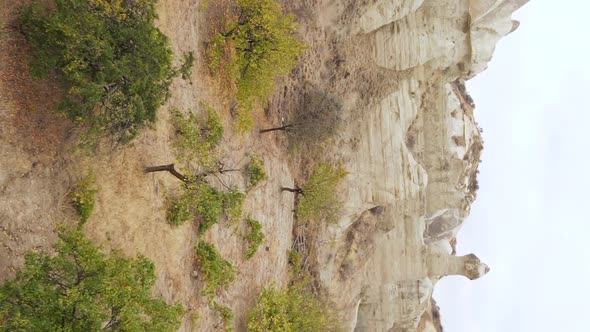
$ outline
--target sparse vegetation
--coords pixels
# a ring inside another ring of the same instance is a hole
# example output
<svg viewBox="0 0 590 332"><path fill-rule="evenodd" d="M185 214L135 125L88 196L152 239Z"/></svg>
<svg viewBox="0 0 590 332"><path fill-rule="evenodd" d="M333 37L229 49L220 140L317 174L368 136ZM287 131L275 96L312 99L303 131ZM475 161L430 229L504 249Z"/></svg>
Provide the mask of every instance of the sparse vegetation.
<svg viewBox="0 0 590 332"><path fill-rule="evenodd" d="M194 52L192 51L188 51L190 52L185 53L183 57L183 62L181 66L178 70L181 75L181 78L185 80L189 80L190 82L190 78L192 74L192 70L194 63L195 58L194 57ZM192 80L191 83L192 85Z"/></svg>
<svg viewBox="0 0 590 332"><path fill-rule="evenodd" d="M341 118L343 105L340 100L324 91L313 91L305 95L302 109L295 113L293 119L283 126L265 129L260 130L260 133L266 133L274 131L285 131L289 137L292 144L315 144L320 143L333 136L336 132Z"/></svg>
<svg viewBox="0 0 590 332"><path fill-rule="evenodd" d="M340 162L336 166L323 162L319 162L314 168L310 177L303 188L282 188L283 191L289 191L301 194L299 201L296 208L296 214L299 222L305 223L314 220L324 220L332 223L337 216L337 213L341 206L341 202L338 199L336 189L341 180L348 174Z"/></svg>
<svg viewBox="0 0 590 332"><path fill-rule="evenodd" d="M70 194L70 197L73 205L77 212L81 216L80 225L84 225L92 213L94 209L95 203L95 196L97 192L95 180L93 174L90 172L87 176L78 180Z"/></svg>
<svg viewBox="0 0 590 332"><path fill-rule="evenodd" d="M172 122L176 132L174 144L178 158L185 163L195 159L203 168L210 168L214 166L217 159L216 149L222 139L224 130L219 115L210 107L205 104L201 104L205 114L199 117L190 111L188 115L184 115L177 110L172 110Z"/></svg>
<svg viewBox="0 0 590 332"><path fill-rule="evenodd" d="M180 326L183 310L180 305L169 305L160 299L152 297L152 288L156 279L153 263L145 257L133 258L122 257L117 254L105 255L98 248L85 238L81 230L61 227L58 232L59 240L54 247L56 254L35 251L26 256L24 269L18 273L15 279L4 282L0 287L0 331L155 331L176 331Z"/></svg>
<svg viewBox="0 0 590 332"><path fill-rule="evenodd" d="M263 289L255 307L249 315L248 324L248 330L252 332L301 332L334 331L338 330L337 325L329 308L301 283L297 283L287 288L282 289L268 288Z"/></svg>
<svg viewBox="0 0 590 332"><path fill-rule="evenodd" d="M225 260L213 245L201 241L196 248L196 254L200 270L203 274L206 285L204 288L204 294L212 300L216 293L221 289L228 286L235 280L236 273L236 269L229 261Z"/></svg>
<svg viewBox="0 0 590 332"><path fill-rule="evenodd" d="M248 183L248 189L251 189L258 185L261 182L266 180L267 176L266 172L264 168L264 164L263 160L255 156L251 156L250 162L247 164L246 171Z"/></svg>
<svg viewBox="0 0 590 332"><path fill-rule="evenodd" d="M198 231L200 235L207 231L211 226L219 222L224 215L231 222L237 222L241 216L243 201L245 198L245 194L239 191L234 187L227 191L223 191L211 186L203 181L199 181L191 183L186 183L182 193L179 198L170 200L168 209L167 218L168 222L173 225L179 225L189 220L198 218L200 222Z"/></svg>
<svg viewBox="0 0 590 332"><path fill-rule="evenodd" d="M227 332L233 331L233 328L232 323L234 315L231 309L227 306L220 304L219 303L215 301L213 304L214 310L218 313L223 325L224 330Z"/></svg>
<svg viewBox="0 0 590 332"><path fill-rule="evenodd" d="M190 195L189 196L186 192L177 199L171 198L168 199L167 220L169 224L176 226L180 225L194 217L194 213L191 211L194 207Z"/></svg>
<svg viewBox="0 0 590 332"><path fill-rule="evenodd" d="M245 236L246 242L247 240L248 245L247 249L245 253L246 258L248 259L254 256L257 251L259 246L264 240L264 234L262 230L262 224L258 221L254 219L249 216L246 221L249 231Z"/></svg>
<svg viewBox="0 0 590 332"><path fill-rule="evenodd" d="M128 142L136 136L139 130L155 120L157 110L167 97L170 83L174 73L172 66L172 53L166 36L154 25L156 0L131 1L77 0L55 0L52 7L45 1L36 0L21 13L19 27L34 50L34 57L31 66L34 75L40 78L57 71L66 88L65 98L60 107L70 119L86 128L84 140L89 144L95 143L100 138L106 136L118 142Z"/></svg>
<svg viewBox="0 0 590 332"><path fill-rule="evenodd" d="M293 269L294 275L298 275L301 271L303 256L300 252L294 249L292 249L288 251L288 261L290 265L291 265Z"/></svg>
<svg viewBox="0 0 590 332"><path fill-rule="evenodd" d="M227 216L229 221L232 223L238 222L241 217L242 213L243 203L246 196L244 193L239 191L236 187L232 187L230 190L223 193L223 205L224 211Z"/></svg>
<svg viewBox="0 0 590 332"><path fill-rule="evenodd" d="M235 83L237 88L236 96L240 107L239 117L240 127L247 128L247 124L252 121L249 112L257 102L263 102L272 92L275 80L278 76L288 74L296 62L297 58L304 48L302 43L295 37L296 27L294 15L284 15L281 5L275 0L237 0L240 13L239 17L235 22L231 22L226 30L211 38L209 48L209 65L213 73L217 72L225 54L228 59L226 71Z"/></svg>

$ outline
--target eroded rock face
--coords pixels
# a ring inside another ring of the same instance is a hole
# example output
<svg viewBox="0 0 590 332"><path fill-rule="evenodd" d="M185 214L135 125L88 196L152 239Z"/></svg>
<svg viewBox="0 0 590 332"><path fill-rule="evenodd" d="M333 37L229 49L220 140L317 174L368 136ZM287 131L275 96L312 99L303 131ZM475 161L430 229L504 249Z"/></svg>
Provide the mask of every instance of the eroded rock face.
<svg viewBox="0 0 590 332"><path fill-rule="evenodd" d="M318 272L323 284L349 330L362 331L415 331L422 316L429 305L433 287L440 278L449 275L461 275L475 280L490 270L474 255L454 256L453 242L475 198L477 189L477 170L483 145L480 129L474 119L474 102L466 92L464 82L486 68L498 40L516 28L511 13L527 2L523 0L436 0L362 1L342 0L327 4L324 11L318 14L323 28L337 30L333 46L337 51L339 65L332 69L335 90L346 97L347 113L344 117L344 129L337 139L339 153L350 173L343 185L345 204L341 220L324 234L325 240L342 238L338 245L319 248L317 260L322 267ZM369 211L377 205L381 210L378 216Z"/></svg>

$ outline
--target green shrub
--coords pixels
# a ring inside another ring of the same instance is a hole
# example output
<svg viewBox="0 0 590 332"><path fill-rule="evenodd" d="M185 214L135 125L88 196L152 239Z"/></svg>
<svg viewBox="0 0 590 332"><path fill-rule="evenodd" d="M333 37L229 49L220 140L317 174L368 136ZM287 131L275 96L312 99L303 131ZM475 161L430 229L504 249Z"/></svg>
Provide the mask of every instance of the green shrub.
<svg viewBox="0 0 590 332"><path fill-rule="evenodd" d="M196 193L197 197L195 204L197 216L200 217L201 221L198 231L200 235L207 231L211 226L219 222L224 210L224 193L221 191L205 183L201 183L198 187L198 193Z"/></svg>
<svg viewBox="0 0 590 332"><path fill-rule="evenodd" d="M309 179L305 184L303 188L303 195L299 201L296 210L298 220L304 223L316 219L322 219L332 223L337 216L337 213L341 206L341 203L338 199L336 189L341 180L348 174L340 162L337 166L322 162L315 166Z"/></svg>
<svg viewBox="0 0 590 332"><path fill-rule="evenodd" d="M190 80L190 76L192 75L192 70L194 63L195 58L194 57L194 52L190 51L189 52L184 54L183 59L183 63L179 69L180 70L178 70L181 75L182 79L186 80Z"/></svg>
<svg viewBox="0 0 590 332"><path fill-rule="evenodd" d="M201 241L196 248L196 253L199 263L199 267L204 276L204 278L206 285L204 288L204 295L212 299L219 290L228 286L235 280L236 273L236 269L229 261L225 260L213 245Z"/></svg>
<svg viewBox="0 0 590 332"><path fill-rule="evenodd" d="M245 237L246 241L247 241L248 245L247 249L245 253L246 258L248 259L254 256L257 251L259 246L264 240L264 234L262 230L262 226L260 222L254 219L249 216L246 221L249 228L249 230Z"/></svg>
<svg viewBox="0 0 590 332"><path fill-rule="evenodd" d="M87 128L85 139L90 142L106 135L119 142L127 142L134 138L140 129L155 120L157 110L167 97L171 80L174 74L172 67L172 54L167 37L154 25L156 14L155 8L156 0L129 1L81 0L54 0L54 6L49 6L46 1L35 0L20 14L20 28L34 52L31 68L34 75L42 77L54 72L58 73L67 90L60 107L70 119Z"/></svg>
<svg viewBox="0 0 590 332"><path fill-rule="evenodd" d="M235 187L231 187L229 191L223 193L223 203L224 213L227 217L230 222L233 223L237 222L241 217L243 207L243 203L246 196L243 192L241 192Z"/></svg>
<svg viewBox="0 0 590 332"><path fill-rule="evenodd" d="M199 235L203 234L212 226L220 221L222 217L226 217L232 223L238 221L241 216L243 203L246 195L233 187L228 191L223 191L211 186L203 181L199 181L186 184L180 197L170 202L167 213L167 219L170 224L175 225L179 225L189 220L198 218L200 222L198 230Z"/></svg>
<svg viewBox="0 0 590 332"><path fill-rule="evenodd" d="M267 176L266 172L264 168L264 164L263 160L255 156L251 156L251 160L247 166L246 171L248 183L248 189L254 188L254 187L261 182L266 180Z"/></svg>
<svg viewBox="0 0 590 332"><path fill-rule="evenodd" d="M298 250L292 249L288 251L288 260L289 264L293 267L293 271L295 275L297 275L301 272L303 257L301 253Z"/></svg>
<svg viewBox="0 0 590 332"><path fill-rule="evenodd" d="M178 226L191 219L193 216L190 196L185 194L178 199L169 199L168 205L167 216L167 220L170 225Z"/></svg>
<svg viewBox="0 0 590 332"><path fill-rule="evenodd" d="M172 110L172 122L176 132L174 144L178 158L184 162L195 160L204 168L210 168L214 166L217 156L216 149L221 141L223 136L223 127L219 115L210 107L204 104L200 104L206 113L199 117L190 111L186 116L177 110Z"/></svg>
<svg viewBox="0 0 590 332"><path fill-rule="evenodd" d="M338 330L334 319L330 309L300 283L287 288L282 289L266 288L263 289L256 305L249 316L247 328L250 332L301 332L334 331Z"/></svg>
<svg viewBox="0 0 590 332"><path fill-rule="evenodd" d="M81 216L80 225L85 224L92 213L94 209L95 203L95 197L97 190L95 187L95 180L93 174L89 173L86 177L78 180L70 194L70 197L73 205L77 212Z"/></svg>
<svg viewBox="0 0 590 332"><path fill-rule="evenodd" d="M218 303L217 301L213 302L214 309L219 315L222 321L224 329L227 332L233 331L233 328L232 323L234 315L231 309L227 306Z"/></svg>
<svg viewBox="0 0 590 332"><path fill-rule="evenodd" d="M240 15L238 21L230 23L227 30L214 36L209 43L209 66L215 74L222 61L224 50L229 43L231 49L228 53L229 66L236 66L227 70L237 89L236 96L241 109L242 118L239 122L243 128L252 121L249 112L257 102L264 102L272 92L275 80L279 76L288 74L296 63L297 58L304 48L303 44L295 37L297 27L294 15L284 15L281 5L275 0L238 0Z"/></svg>
<svg viewBox="0 0 590 332"><path fill-rule="evenodd" d="M203 136L208 144L213 147L217 147L222 141L224 128L223 127L220 116L210 107L204 104L202 104L207 113L207 117L205 123L203 127Z"/></svg>
<svg viewBox="0 0 590 332"><path fill-rule="evenodd" d="M0 287L0 331L98 331L102 330L115 331L176 331L180 326L184 309L179 305L170 305L152 295L152 289L156 280L154 264L146 257L128 258L116 254L106 255L96 246L86 239L80 229L60 228L58 232L59 240L54 247L56 254L37 251L28 254L25 259L25 265L22 271L18 272L15 279L5 281Z"/></svg>

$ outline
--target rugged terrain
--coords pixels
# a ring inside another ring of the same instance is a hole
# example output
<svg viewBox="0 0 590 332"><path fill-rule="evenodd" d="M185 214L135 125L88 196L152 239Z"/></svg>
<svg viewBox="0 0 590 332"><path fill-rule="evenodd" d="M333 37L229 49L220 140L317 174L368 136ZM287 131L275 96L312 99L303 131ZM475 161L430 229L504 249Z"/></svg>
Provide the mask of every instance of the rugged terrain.
<svg viewBox="0 0 590 332"><path fill-rule="evenodd" d="M453 273L476 279L489 269L474 256L454 257L454 239L477 194L477 169L483 145L482 133L475 120L473 103L463 83L486 68L498 40L519 26L510 15L527 0L462 0L336 1L308 0L285 2L285 7L296 14L300 22L300 35L308 47L292 74L279 83L268 107L256 115L257 127L277 124L298 106L303 90L313 87L325 89L341 97L345 105L342 128L323 152L330 160L342 159L349 174L340 188L344 205L338 223L320 226L305 240L319 285L336 310L345 329L361 331L436 331L440 322L437 306L431 300L433 287L440 278ZM200 100L208 102L222 114L229 129L231 101L221 83L210 76L203 58L198 56L191 82L175 79L172 98L160 111L157 123L130 146L101 146L97 153L90 155L75 148L76 130L56 112L52 112L61 90L50 80L33 80L28 72L29 49L13 25L19 1L1 0L0 71L0 279L10 278L22 265L25 252L48 248L55 240L54 228L60 222L71 222L74 217L66 196L76 179L92 169L99 185L96 212L85 227L88 235L108 249L147 256L155 261L158 278L156 292L169 301L180 301L188 310L181 330L215 331L219 322L200 293L201 281L194 277L195 228L188 225L173 229L165 222L165 195L178 189L178 182L166 174L143 174L144 166L174 162L168 109L198 109ZM245 316L263 285L282 285L288 280L287 251L293 245L293 196L280 193L280 187L300 181L306 161L288 151L286 138L279 134L261 137L256 130L241 137L228 131L224 139L224 163L241 166L249 152L262 156L270 179L247 196L245 211L262 222L266 235L265 248L249 261L242 260L243 242L231 230L217 225L207 237L238 267L238 278L221 298L221 302L231 307L236 315L235 328L245 330ZM231 8L230 1L210 1L208 6L179 0L160 0L158 25L170 39L176 55L193 50L202 55L206 40L220 20ZM237 175L227 179L243 186L243 180Z"/></svg>

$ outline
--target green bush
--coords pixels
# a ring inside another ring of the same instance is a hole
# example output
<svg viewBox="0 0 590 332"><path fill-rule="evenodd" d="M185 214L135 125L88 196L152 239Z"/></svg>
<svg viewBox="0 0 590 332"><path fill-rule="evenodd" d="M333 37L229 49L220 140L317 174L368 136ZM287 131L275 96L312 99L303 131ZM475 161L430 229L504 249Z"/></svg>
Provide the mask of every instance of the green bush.
<svg viewBox="0 0 590 332"><path fill-rule="evenodd" d="M205 183L201 183L198 190L196 202L196 212L201 220L198 231L200 235L207 231L211 226L219 222L224 210L224 193L221 191Z"/></svg>
<svg viewBox="0 0 590 332"><path fill-rule="evenodd" d="M298 220L304 223L313 220L322 219L332 223L337 216L337 213L341 206L341 202L338 199L336 189L341 180L348 174L340 162L337 166L322 162L315 166L309 179L305 184L303 188L303 195L299 201L296 209L296 213Z"/></svg>
<svg viewBox="0 0 590 332"><path fill-rule="evenodd" d="M227 192L221 191L204 183L200 186L196 208L198 216L202 219L201 223L199 227L199 234L202 234L210 228L214 224L218 223L222 216L226 216L230 222L235 222L241 217L243 202L246 194L240 192L234 187Z"/></svg>
<svg viewBox="0 0 590 332"><path fill-rule="evenodd" d="M247 328L250 332L302 332L335 331L338 329L330 309L300 283L287 288L282 289L264 288L258 300L256 305L249 316Z"/></svg>
<svg viewBox="0 0 590 332"><path fill-rule="evenodd" d="M264 234L262 230L262 226L260 222L254 219L249 216L246 221L248 226L249 230L245 237L246 241L247 241L248 245L247 249L245 253L246 258L248 259L254 256L257 251L259 246L264 240Z"/></svg>
<svg viewBox="0 0 590 332"><path fill-rule="evenodd" d="M288 74L296 63L297 58L304 48L303 44L295 37L297 27L294 15L284 15L281 5L275 0L238 0L240 15L238 20L229 24L227 30L216 35L211 39L209 47L209 66L215 73L222 62L224 50L229 43L230 47L228 63L229 67L227 71L236 85L238 102L242 110L240 123L243 127L252 120L249 112L256 102L264 102L272 92L275 80L279 76Z"/></svg>
<svg viewBox="0 0 590 332"><path fill-rule="evenodd" d="M189 220L193 217L191 202L191 196L184 194L178 199L169 199L168 205L167 216L167 220L170 225L178 226Z"/></svg>
<svg viewBox="0 0 590 332"><path fill-rule="evenodd" d="M292 249L288 251L288 260L289 264L293 267L293 271L295 275L298 275L301 271L303 258L302 254L298 251L294 249Z"/></svg>
<svg viewBox="0 0 590 332"><path fill-rule="evenodd" d="M24 269L17 273L15 280L8 280L0 285L0 331L154 331L176 331L180 326L184 309L179 305L170 305L152 295L152 288L156 280L154 264L146 257L128 258L115 254L105 255L93 244L85 238L81 230L60 228L58 232L59 240L54 247L56 254L36 251L26 256Z"/></svg>
<svg viewBox="0 0 590 332"><path fill-rule="evenodd" d="M78 180L70 194L71 201L74 207L80 216L81 217L80 224L81 225L85 224L92 213L94 209L95 203L95 197L97 190L95 187L95 180L93 174L89 173L86 177Z"/></svg>
<svg viewBox="0 0 590 332"><path fill-rule="evenodd" d="M226 217L232 223L237 221L241 217L243 202L245 198L245 194L233 187L228 191L223 191L211 186L203 181L199 181L186 184L180 197L171 201L168 208L167 215L168 222L173 225L179 225L189 220L198 218L200 222L198 230L199 235L203 234L212 226L220 221L222 217Z"/></svg>
<svg viewBox="0 0 590 332"><path fill-rule="evenodd" d="M227 217L230 222L233 223L237 222L241 218L244 200L246 196L243 192L241 192L235 187L231 187L229 191L223 193L223 203L224 213Z"/></svg>
<svg viewBox="0 0 590 332"><path fill-rule="evenodd" d="M213 303L214 309L219 315L222 321L224 329L226 332L233 331L232 320L233 322L234 315L231 309L227 306L217 303L219 302L215 302Z"/></svg>
<svg viewBox="0 0 590 332"><path fill-rule="evenodd" d="M178 158L184 162L189 162L195 159L199 165L207 169L213 167L217 158L217 154L216 149L222 140L223 134L223 127L219 115L210 107L201 103L201 108L205 111L203 115L198 116L191 112L185 116L177 110L172 110L172 123L175 129L176 133L174 144Z"/></svg>
<svg viewBox="0 0 590 332"><path fill-rule="evenodd" d="M190 76L192 75L192 70L194 63L195 58L194 57L194 52L190 51L189 52L184 54L183 59L183 63L179 69L180 70L178 70L181 75L182 79L186 80L190 80Z"/></svg>
<svg viewBox="0 0 590 332"><path fill-rule="evenodd" d="M204 276L204 278L206 285L204 288L204 293L211 301L215 295L219 290L228 286L235 280L236 274L236 269L229 261L225 260L213 245L201 241L196 248L196 253L199 263L199 267Z"/></svg>
<svg viewBox="0 0 590 332"><path fill-rule="evenodd" d="M253 188L261 182L266 180L267 176L266 172L264 168L264 164L263 160L255 156L251 156L251 159L247 166L246 171L248 183L248 189Z"/></svg>
<svg viewBox="0 0 590 332"><path fill-rule="evenodd" d="M31 66L33 74L41 77L56 71L67 89L61 107L70 119L81 124L86 128L87 140L91 142L103 136L108 136L116 141L125 143L134 138L140 129L155 120L157 110L167 97L170 83L174 73L172 66L172 54L167 37L154 25L156 14L155 8L156 0L130 1L83 0L54 0L54 6L49 6L46 1L35 0L20 15L20 28L35 53Z"/></svg>

